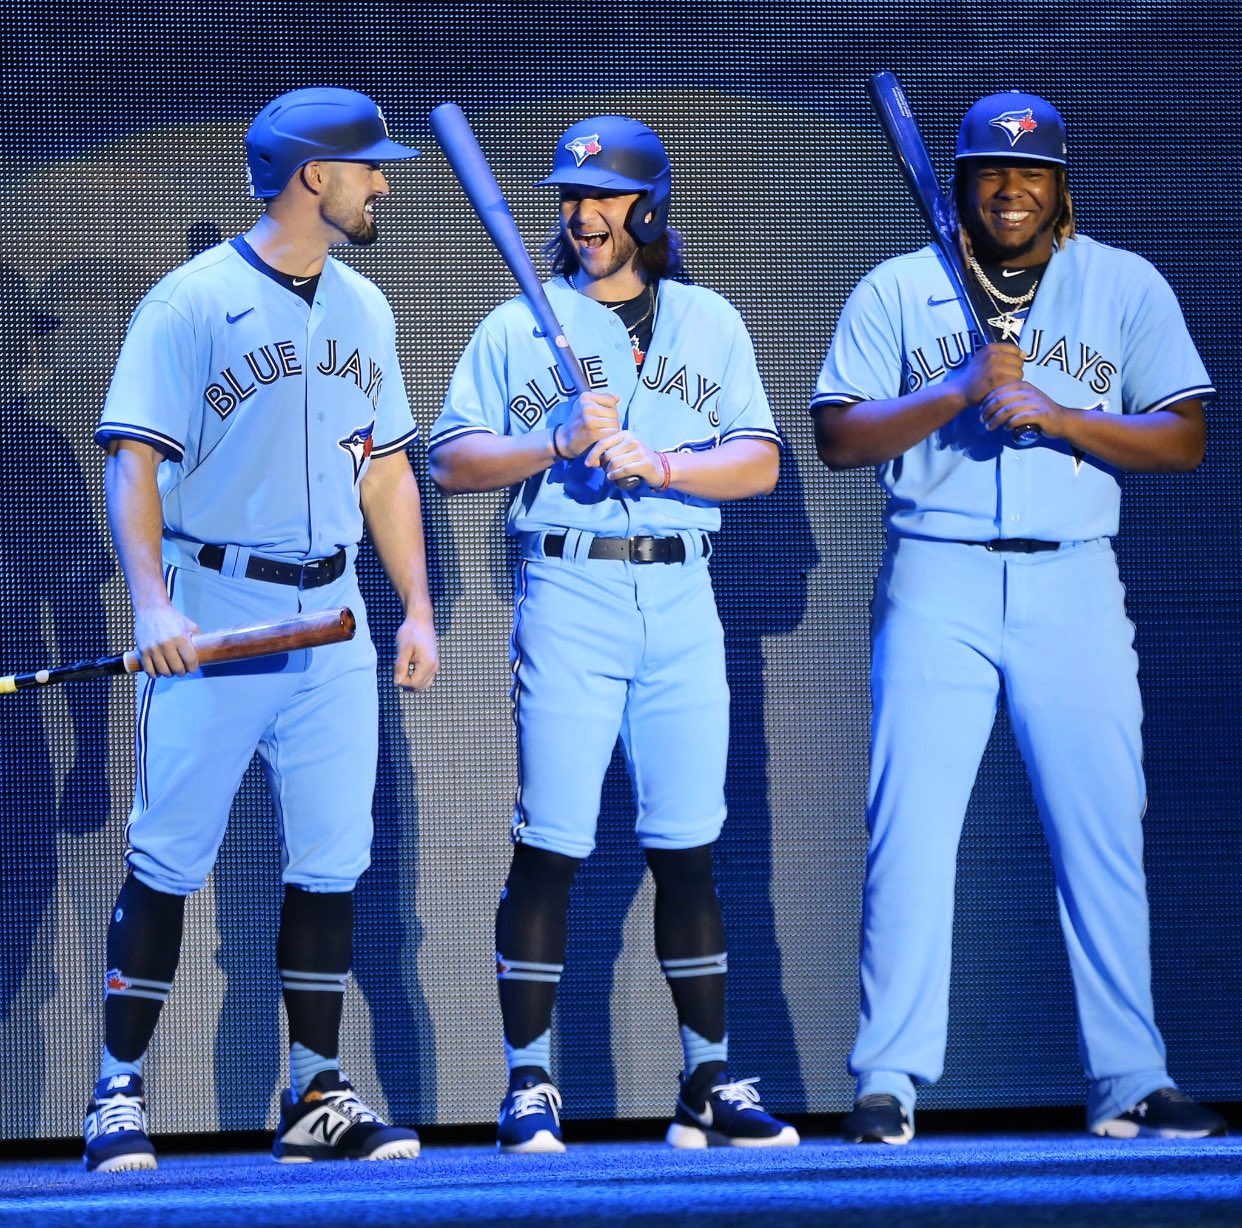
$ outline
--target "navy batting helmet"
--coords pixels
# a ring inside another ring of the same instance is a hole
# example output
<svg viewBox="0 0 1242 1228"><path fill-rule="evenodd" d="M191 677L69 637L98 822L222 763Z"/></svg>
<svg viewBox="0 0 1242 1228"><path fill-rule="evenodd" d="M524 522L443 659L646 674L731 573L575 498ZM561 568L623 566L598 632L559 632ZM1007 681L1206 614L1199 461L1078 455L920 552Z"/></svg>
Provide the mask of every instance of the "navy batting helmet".
<svg viewBox="0 0 1242 1228"><path fill-rule="evenodd" d="M552 172L535 186L589 187L616 191L641 193L627 217L626 227L639 244L648 244L659 238L667 229L671 179L671 168L667 153L657 133L638 121L624 116L604 115L584 120L570 127L559 140L554 156Z"/></svg>
<svg viewBox="0 0 1242 1228"><path fill-rule="evenodd" d="M974 104L963 118L959 131L955 156L957 160L976 157L1014 159L1053 163L1064 166L1067 162L1066 130L1062 117L1050 103L1040 97L1015 91L986 96Z"/></svg>
<svg viewBox="0 0 1242 1228"><path fill-rule="evenodd" d="M373 100L357 91L328 87L313 87L291 91L271 101L255 118L246 135L247 177L252 197L269 199L279 194L300 167L317 160L346 161L377 161L414 158L420 151L391 141L382 112Z"/></svg>

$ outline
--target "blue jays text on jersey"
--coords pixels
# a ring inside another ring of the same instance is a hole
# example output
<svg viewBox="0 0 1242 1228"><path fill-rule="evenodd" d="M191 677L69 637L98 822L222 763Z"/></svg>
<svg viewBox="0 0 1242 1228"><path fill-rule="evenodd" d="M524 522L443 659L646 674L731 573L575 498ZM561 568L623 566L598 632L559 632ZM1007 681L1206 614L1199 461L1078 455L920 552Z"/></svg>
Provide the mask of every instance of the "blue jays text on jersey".
<svg viewBox="0 0 1242 1228"><path fill-rule="evenodd" d="M95 437L102 443L117 435L151 443L167 456L158 473L168 537L188 542L233 543L279 558L325 557L360 540L363 526L357 488L371 457L401 450L417 437L395 351L395 329L390 307L378 288L336 259L326 260L313 306L271 279L227 243L211 248L158 282L136 309Z"/></svg>
<svg viewBox="0 0 1242 1228"><path fill-rule="evenodd" d="M590 387L620 396L620 421L654 450L703 450L733 439L761 439L780 445L767 397L757 372L752 343L737 311L720 296L704 288L661 280L651 343L640 373L636 368L628 332L613 312L583 296L558 277L547 284L548 295L574 349L579 354ZM536 333L528 305L518 296L491 312L478 328L456 368L442 412L433 429L429 450L471 433L512 434L551 427L567 418L569 395L549 358L546 339ZM581 529L605 536L658 535L689 529L712 531L720 526L718 505L673 491L657 493L642 487L632 495L622 491L598 469L588 469L581 458L558 463L522 484L509 511L509 530L515 533L561 528Z"/></svg>
<svg viewBox="0 0 1242 1228"><path fill-rule="evenodd" d="M222 419L255 394L258 388L275 383L278 379L301 376L304 372L297 342L287 339L263 345L243 355L246 370L239 374L226 366L205 390L204 398ZM364 357L357 347L343 360L337 351L341 348L336 338L329 337L323 340L324 358L314 366L321 375L350 379L377 410L383 382L383 368L371 357ZM363 373L364 362L367 368L365 379Z"/></svg>
<svg viewBox="0 0 1242 1228"><path fill-rule="evenodd" d="M1118 370L1117 362L1084 342L1072 343L1063 333L1053 341L1048 338L1044 328L1034 328L1023 332L1019 343L1027 362L1033 366L1055 367L1099 395L1105 395L1111 390ZM964 366L976 349L982 348L982 341L974 331L958 331L938 336L934 343L917 346L907 356L902 378L905 393L913 393Z"/></svg>
<svg viewBox="0 0 1242 1228"><path fill-rule="evenodd" d="M1027 356L1023 377L1059 404L1076 409L1129 414L1151 412L1188 398L1208 399L1214 391L1170 287L1151 264L1138 255L1078 235L1054 250L1017 342ZM1101 462L1074 455L1068 445L1047 439L1026 450L1013 447L1006 431L987 432L975 406L968 409L877 472L889 497L886 515L890 526L900 532L959 540L1013 536L1070 541L1115 535L1119 522L1120 490L1115 470ZM846 301L810 407L894 398L947 378L968 361L970 330L934 247L884 261L861 281Z"/></svg>
<svg viewBox="0 0 1242 1228"><path fill-rule="evenodd" d="M723 388L720 384L698 372L691 372L684 363L670 373L668 356L664 355L654 356L654 368L649 372L645 370L639 376L640 385L660 394L679 396L697 412L704 413L712 429L720 425L720 413L714 402ZM547 376L533 378L527 382L525 391L514 397L509 404L510 413L522 420L530 430L538 427L542 418L559 403L572 397L572 389L566 388L559 369L554 364L547 367ZM579 358L588 388L593 391L606 390L608 377L600 355L589 355Z"/></svg>

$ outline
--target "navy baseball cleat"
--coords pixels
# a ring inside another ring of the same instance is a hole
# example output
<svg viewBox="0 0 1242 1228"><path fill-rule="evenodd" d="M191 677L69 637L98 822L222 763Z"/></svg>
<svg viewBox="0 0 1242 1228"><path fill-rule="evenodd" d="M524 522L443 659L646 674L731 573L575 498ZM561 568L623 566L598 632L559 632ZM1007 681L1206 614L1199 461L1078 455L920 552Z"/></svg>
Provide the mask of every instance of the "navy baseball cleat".
<svg viewBox="0 0 1242 1228"><path fill-rule="evenodd" d="M324 1071L315 1076L303 1097L297 1100L289 1089L282 1093L280 1118L273 1146L273 1156L279 1162L301 1162L342 1159L367 1160L415 1159L420 1153L420 1141L414 1130L388 1125L371 1109L358 1099L351 1084L339 1071Z"/></svg>
<svg viewBox="0 0 1242 1228"><path fill-rule="evenodd" d="M497 1150L505 1154L558 1153L565 1150L559 1119L561 1095L552 1083L530 1076L522 1080L508 1092L500 1108L497 1125Z"/></svg>
<svg viewBox="0 0 1242 1228"><path fill-rule="evenodd" d="M88 1171L112 1172L156 1169L157 1165L154 1149L149 1139L142 1080L140 1076L128 1074L102 1078L97 1082L92 1100L88 1105L84 1126L85 1147L83 1161Z"/></svg>
<svg viewBox="0 0 1242 1228"><path fill-rule="evenodd" d="M1125 1112L1091 1127L1091 1133L1115 1139L1145 1138L1194 1139L1226 1135L1228 1131L1226 1120L1175 1087L1164 1087L1153 1092Z"/></svg>
<svg viewBox="0 0 1242 1228"><path fill-rule="evenodd" d="M666 1134L667 1144L680 1149L705 1149L711 1146L760 1147L771 1146L791 1146L799 1144L800 1136L794 1127L775 1118L763 1110L756 1087L757 1078L732 1081L722 1075L722 1081L711 1087L703 1103L697 1109L687 1102L684 1077L676 1106L674 1119Z"/></svg>
<svg viewBox="0 0 1242 1228"><path fill-rule="evenodd" d="M852 1111L845 1116L842 1122L842 1136L849 1142L879 1142L895 1145L907 1144L913 1137L914 1133L907 1111L897 1098L891 1095L878 1093L863 1096L856 1102Z"/></svg>

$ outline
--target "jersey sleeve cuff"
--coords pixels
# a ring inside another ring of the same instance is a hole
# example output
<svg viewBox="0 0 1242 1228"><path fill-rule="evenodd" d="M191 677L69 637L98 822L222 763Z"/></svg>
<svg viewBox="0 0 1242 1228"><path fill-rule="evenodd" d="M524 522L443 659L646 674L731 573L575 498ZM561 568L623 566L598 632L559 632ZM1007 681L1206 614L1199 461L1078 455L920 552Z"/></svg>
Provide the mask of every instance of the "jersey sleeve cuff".
<svg viewBox="0 0 1242 1228"><path fill-rule="evenodd" d="M1216 396L1216 390L1214 386L1204 385L1174 392L1143 408L1139 413L1148 413L1164 409L1177 402L1195 399L1207 402Z"/></svg>
<svg viewBox="0 0 1242 1228"><path fill-rule="evenodd" d="M180 462L184 455L184 448L181 442L149 428L132 424L118 423L101 423L94 433L95 442L100 446L106 448L113 439L130 439L153 446L172 462Z"/></svg>
<svg viewBox="0 0 1242 1228"><path fill-rule="evenodd" d="M498 435L497 431L489 427L474 425L463 425L445 429L441 432L432 436L428 445L428 453L445 444L457 439L476 434Z"/></svg>
<svg viewBox="0 0 1242 1228"><path fill-rule="evenodd" d="M403 436L391 442L380 445L375 445L372 450L372 456L381 457L402 451L419 439L420 433L416 424L412 429Z"/></svg>
<svg viewBox="0 0 1242 1228"><path fill-rule="evenodd" d="M813 415L818 409L830 405L834 406L851 405L859 402L862 398L856 394L836 393L827 393L814 396L809 403L808 412Z"/></svg>
<svg viewBox="0 0 1242 1228"><path fill-rule="evenodd" d="M741 427L728 431L722 436L720 442L724 443L743 439L760 440L772 443L783 451L785 446L784 442L777 431L761 427Z"/></svg>

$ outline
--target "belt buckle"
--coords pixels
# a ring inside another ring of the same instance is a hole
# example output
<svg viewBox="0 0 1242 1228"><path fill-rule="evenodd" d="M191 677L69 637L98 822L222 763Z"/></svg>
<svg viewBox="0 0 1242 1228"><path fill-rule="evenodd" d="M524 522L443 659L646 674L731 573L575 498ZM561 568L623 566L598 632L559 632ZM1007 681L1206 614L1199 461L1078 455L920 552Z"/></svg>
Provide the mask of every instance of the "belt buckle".
<svg viewBox="0 0 1242 1228"><path fill-rule="evenodd" d="M629 561L633 563L646 564L657 561L657 549L661 539L649 536L629 538L628 547Z"/></svg>
<svg viewBox="0 0 1242 1228"><path fill-rule="evenodd" d="M319 579L320 571L329 560L319 559L302 565L299 574L298 587L300 591L319 586Z"/></svg>

